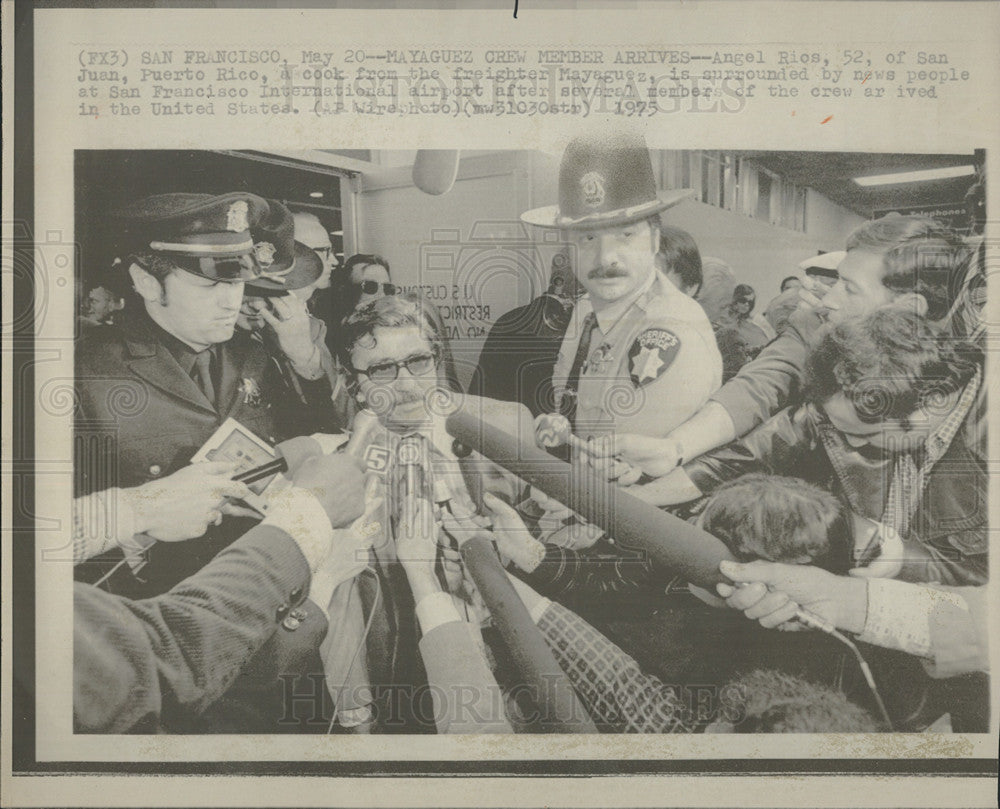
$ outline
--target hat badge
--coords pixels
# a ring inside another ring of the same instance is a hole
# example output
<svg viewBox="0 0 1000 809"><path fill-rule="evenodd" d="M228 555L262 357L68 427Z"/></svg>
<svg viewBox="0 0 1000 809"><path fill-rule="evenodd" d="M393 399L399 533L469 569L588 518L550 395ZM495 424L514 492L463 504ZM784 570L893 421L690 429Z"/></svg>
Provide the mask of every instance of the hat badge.
<svg viewBox="0 0 1000 809"><path fill-rule="evenodd" d="M254 245L254 253L258 264L265 270L273 264L276 253L276 248L271 242L259 242Z"/></svg>
<svg viewBox="0 0 1000 809"><path fill-rule="evenodd" d="M249 229L248 215L249 209L247 202L242 200L238 200L230 205L227 212L227 222L226 227L228 231L237 232L241 232Z"/></svg>
<svg viewBox="0 0 1000 809"><path fill-rule="evenodd" d="M580 184L585 204L592 208L597 208L603 204L606 196L605 183L605 177L596 171L592 171L584 174L580 180Z"/></svg>

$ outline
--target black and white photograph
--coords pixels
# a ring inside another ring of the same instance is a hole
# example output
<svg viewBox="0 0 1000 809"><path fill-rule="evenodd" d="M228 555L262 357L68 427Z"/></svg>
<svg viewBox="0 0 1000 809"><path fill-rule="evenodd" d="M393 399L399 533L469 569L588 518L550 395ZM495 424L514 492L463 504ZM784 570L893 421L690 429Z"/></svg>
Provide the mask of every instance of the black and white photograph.
<svg viewBox="0 0 1000 809"><path fill-rule="evenodd" d="M643 137L620 123L576 136L560 154L523 151L77 151L75 158L79 323L75 376L74 725L77 733L781 733L986 732L989 714L985 602L988 532L983 303L984 153L898 154L649 149ZM284 479L262 513L245 503L252 482L279 470ZM202 447L224 421L235 431L208 453Z"/></svg>
<svg viewBox="0 0 1000 809"><path fill-rule="evenodd" d="M384 0L93 0L1 0L3 19L2 580L0 773L5 805L447 806L982 807L995 805L998 731L996 517L996 285L1000 6L975 0Z"/></svg>

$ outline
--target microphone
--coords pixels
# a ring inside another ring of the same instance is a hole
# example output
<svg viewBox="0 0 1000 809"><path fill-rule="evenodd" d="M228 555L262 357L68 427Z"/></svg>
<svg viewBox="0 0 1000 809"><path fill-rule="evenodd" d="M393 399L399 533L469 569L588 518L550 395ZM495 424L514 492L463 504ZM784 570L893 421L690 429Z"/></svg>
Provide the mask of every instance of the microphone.
<svg viewBox="0 0 1000 809"><path fill-rule="evenodd" d="M467 407L460 407L447 418L446 427L452 437L472 448L600 527L622 545L645 550L656 564L682 576L691 583L710 589L725 579L719 570L719 561L735 559L720 540L704 531L631 495L588 470L570 466L538 448L527 438L520 440L486 422Z"/></svg>
<svg viewBox="0 0 1000 809"><path fill-rule="evenodd" d="M817 615L803 608L799 608L795 614L795 618L801 623L809 627L831 635L837 633L836 626Z"/></svg>
<svg viewBox="0 0 1000 809"><path fill-rule="evenodd" d="M434 508L433 485L431 478L429 455L426 438L418 434L409 434L400 439L396 453L397 489L399 497L399 529L411 536L416 532L426 536L435 530L433 515Z"/></svg>
<svg viewBox="0 0 1000 809"><path fill-rule="evenodd" d="M810 628L818 630L827 634L834 635L839 634L836 629L835 625L816 614L800 606L796 611L794 616L795 620ZM749 585L749 582L734 582L728 579L724 579L725 583L729 584L737 589L741 589Z"/></svg>
<svg viewBox="0 0 1000 809"><path fill-rule="evenodd" d="M376 414L370 409L362 408L355 414L352 425L352 433L344 448L344 452L360 462L364 463L364 456L369 446L376 437L377 432L383 428Z"/></svg>
<svg viewBox="0 0 1000 809"><path fill-rule="evenodd" d="M412 171L412 178L415 186L425 193L432 195L441 195L451 190L457 178L460 150L440 150L422 149L417 152Z"/></svg>
<svg viewBox="0 0 1000 809"><path fill-rule="evenodd" d="M551 414L541 414L534 420L534 432L536 444L542 448L556 448L568 445L577 449L586 451L587 446L586 442L574 435L569 419L561 414L553 413Z"/></svg>
<svg viewBox="0 0 1000 809"><path fill-rule="evenodd" d="M573 434L569 419L564 414L540 414L535 420L535 437L536 443L540 448L551 449L558 448L567 445L582 452L588 452L588 443ZM614 467L616 473L612 478L616 480L635 469L630 464L619 459L613 459Z"/></svg>

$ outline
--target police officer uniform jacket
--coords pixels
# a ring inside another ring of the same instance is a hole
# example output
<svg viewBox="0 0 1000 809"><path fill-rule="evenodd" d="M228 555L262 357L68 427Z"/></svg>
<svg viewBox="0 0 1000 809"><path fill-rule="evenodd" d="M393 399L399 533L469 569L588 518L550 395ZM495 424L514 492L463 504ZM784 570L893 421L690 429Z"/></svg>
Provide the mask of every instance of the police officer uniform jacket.
<svg viewBox="0 0 1000 809"><path fill-rule="evenodd" d="M215 346L220 366L217 405L208 400L169 346L172 337L153 323L145 313L133 312L119 326L89 333L78 345L76 355L76 392L78 400L76 423L76 496L115 487L132 487L168 475L189 464L193 455L226 419L231 417L271 445L297 433L296 404L287 394L279 374L261 344L241 329L226 343ZM251 527L248 521L228 517L222 526L210 529L205 537L180 543L161 543L151 548L149 564L141 571L146 583L121 592L136 598L160 593L204 565L216 552ZM311 396L329 401L329 384L325 377L315 382L301 381Z"/></svg>

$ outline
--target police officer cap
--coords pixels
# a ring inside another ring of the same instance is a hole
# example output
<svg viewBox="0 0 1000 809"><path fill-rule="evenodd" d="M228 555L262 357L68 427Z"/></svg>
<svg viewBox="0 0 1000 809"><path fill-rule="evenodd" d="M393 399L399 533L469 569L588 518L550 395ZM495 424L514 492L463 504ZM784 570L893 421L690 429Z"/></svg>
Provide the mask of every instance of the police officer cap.
<svg viewBox="0 0 1000 809"><path fill-rule="evenodd" d="M521 220L542 227L566 229L586 229L616 226L643 219L675 205L693 193L692 189L675 189L658 195L648 149L642 137L631 131L589 135L572 140L563 154L559 179L559 204L530 210L521 215Z"/></svg>
<svg viewBox="0 0 1000 809"><path fill-rule="evenodd" d="M186 271L213 280L234 281L249 280L259 275L250 230L252 224L268 214L268 203L259 196L242 191L218 195L191 193L170 193L151 196L137 201L117 213L125 229L125 238L134 253L164 256Z"/></svg>
<svg viewBox="0 0 1000 809"><path fill-rule="evenodd" d="M833 251L813 256L799 263L799 268L809 275L813 275L832 278L839 278L838 268L846 255L846 251Z"/></svg>
<svg viewBox="0 0 1000 809"><path fill-rule="evenodd" d="M308 286L319 278L323 270L323 262L316 252L302 243L294 240L294 219L288 208L278 200L267 201L269 214L261 219L250 229L254 242L254 256L261 270L260 276L247 282L247 294L262 296L281 296L290 291Z"/></svg>

